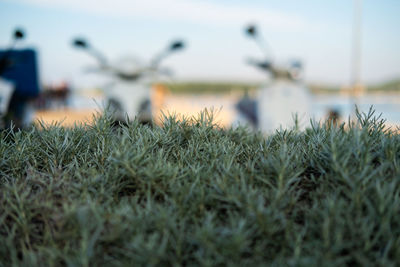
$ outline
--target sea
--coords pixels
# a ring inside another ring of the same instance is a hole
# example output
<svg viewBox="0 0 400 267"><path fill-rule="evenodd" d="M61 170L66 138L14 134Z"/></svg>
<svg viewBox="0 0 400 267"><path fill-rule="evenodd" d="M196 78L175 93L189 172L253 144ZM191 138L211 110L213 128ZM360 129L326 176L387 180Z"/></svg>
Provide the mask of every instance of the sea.
<svg viewBox="0 0 400 267"><path fill-rule="evenodd" d="M350 116L354 116L355 105L360 112L368 113L371 108L375 111L374 115L386 120L386 124L392 126L400 126L400 93L392 93L388 94L382 93L373 94L366 94L354 99L346 95L332 94L318 94L310 95L311 100L311 104L310 108L312 119L319 121L327 118L329 111L335 110L339 114L342 121L346 121ZM205 108L217 110L219 114L220 119L226 127L229 125L236 115L235 105L238 100L238 96L226 95L202 94L198 95L182 94L177 95L172 94L165 96L164 103L160 108L165 113L180 113L188 115L195 115ZM74 109L89 108L97 110L101 110L105 105L106 98L103 96L90 97L77 95L72 95L69 101L69 106ZM134 94L128 92L127 97L135 98Z"/></svg>

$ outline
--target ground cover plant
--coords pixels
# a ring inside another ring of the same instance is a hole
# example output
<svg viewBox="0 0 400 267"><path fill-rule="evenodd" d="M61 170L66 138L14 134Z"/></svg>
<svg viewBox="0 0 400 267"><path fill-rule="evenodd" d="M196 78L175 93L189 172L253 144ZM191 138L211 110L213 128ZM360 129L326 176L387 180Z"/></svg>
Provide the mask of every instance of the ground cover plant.
<svg viewBox="0 0 400 267"><path fill-rule="evenodd" d="M347 127L316 123L306 131L282 130L266 137L243 128L221 129L213 123L210 113L204 112L197 118L178 120L172 116L165 119L163 127L149 127L133 122L118 129L111 127L112 121L107 115L98 117L95 124L67 129L55 125L35 128L23 132L1 133L0 148L0 265L35 266L211 266L217 265L246 266L270 265L275 266L394 266L400 263L400 138L398 134L384 129L384 121L374 117L373 112L359 116L358 122Z"/></svg>

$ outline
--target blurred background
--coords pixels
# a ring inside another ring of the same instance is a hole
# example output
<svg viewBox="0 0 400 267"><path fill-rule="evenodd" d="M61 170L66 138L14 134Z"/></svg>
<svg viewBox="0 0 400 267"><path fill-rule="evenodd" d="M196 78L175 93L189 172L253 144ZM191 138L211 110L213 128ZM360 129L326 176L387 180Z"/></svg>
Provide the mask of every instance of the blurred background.
<svg viewBox="0 0 400 267"><path fill-rule="evenodd" d="M334 1L300 0L218 0L116 0L112 1L100 0L2 0L0 4L0 48L4 62L13 62L8 50L19 51L32 49L35 53L39 93L28 100L23 120L28 123L40 119L46 122L59 121L68 126L76 122L90 120L92 113L110 107L117 113L116 120L123 121L126 115L140 117L145 123L153 118L157 123L162 113L196 114L205 107L217 110L217 121L224 126L248 124L255 128L270 130L282 124L290 113L299 112L303 123L307 124L308 118L346 120L353 112L356 103L363 112L372 106L387 119L387 125L400 125L400 2L396 0L340 0ZM1 75L3 82L2 93L6 94L6 84L10 81L14 91L19 91L19 78L9 79L6 71ZM25 34L18 42L12 39L16 28Z"/></svg>

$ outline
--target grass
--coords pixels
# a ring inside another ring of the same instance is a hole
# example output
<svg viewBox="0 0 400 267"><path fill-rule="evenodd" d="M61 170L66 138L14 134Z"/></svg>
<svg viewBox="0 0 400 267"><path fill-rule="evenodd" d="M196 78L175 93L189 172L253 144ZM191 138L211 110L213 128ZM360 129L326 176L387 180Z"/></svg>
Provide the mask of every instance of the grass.
<svg viewBox="0 0 400 267"><path fill-rule="evenodd" d="M238 93L243 94L247 92L256 92L260 87L267 86L263 83L251 83L239 82L235 83L229 82L197 82L186 82L166 83L162 84L171 92L175 94L221 94ZM385 93L393 93L400 92L400 80L398 79L372 85L366 85L366 93L380 92ZM336 85L331 85L311 83L306 85L312 94L339 94L342 86ZM347 87L347 91L351 89Z"/></svg>
<svg viewBox="0 0 400 267"><path fill-rule="evenodd" d="M165 119L163 127L150 128L134 122L118 130L111 128L111 119L107 116L99 117L94 125L65 129L55 125L19 132L1 133L0 148L0 265L29 266L198 266L230 265L235 266L395 266L400 264L400 136L383 128L384 120L375 117L372 111L358 116L359 120L348 127L316 124L302 133L296 130L282 130L266 137L243 128L224 130L213 124L211 114L204 112L197 118L182 119L178 121L173 116Z"/></svg>
<svg viewBox="0 0 400 267"><path fill-rule="evenodd" d="M400 92L400 79L393 79L395 80L390 80L383 83L377 84L369 87L368 90L371 91L390 92Z"/></svg>
<svg viewBox="0 0 400 267"><path fill-rule="evenodd" d="M165 83L164 86L166 86L171 93L178 94L228 94L234 92L242 93L254 91L258 89L259 85L255 83L244 83L236 82L238 83L224 82L180 82L178 83Z"/></svg>

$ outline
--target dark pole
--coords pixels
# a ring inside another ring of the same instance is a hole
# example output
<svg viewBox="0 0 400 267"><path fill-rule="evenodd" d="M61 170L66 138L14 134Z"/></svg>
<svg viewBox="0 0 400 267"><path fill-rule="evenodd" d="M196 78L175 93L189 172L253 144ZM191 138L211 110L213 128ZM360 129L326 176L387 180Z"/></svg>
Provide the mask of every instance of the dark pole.
<svg viewBox="0 0 400 267"><path fill-rule="evenodd" d="M263 38L261 34L258 33L258 28L254 25L249 25L246 29L246 34L250 37L254 39L261 51L266 57L268 59L272 62L273 62L273 55L272 50L267 41Z"/></svg>

